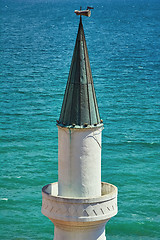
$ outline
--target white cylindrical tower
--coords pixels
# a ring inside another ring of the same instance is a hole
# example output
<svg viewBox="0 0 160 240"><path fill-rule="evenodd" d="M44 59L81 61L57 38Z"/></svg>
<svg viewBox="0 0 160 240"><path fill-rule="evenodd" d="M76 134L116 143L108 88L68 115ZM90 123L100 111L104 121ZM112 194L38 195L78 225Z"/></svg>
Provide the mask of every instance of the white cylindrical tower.
<svg viewBox="0 0 160 240"><path fill-rule="evenodd" d="M105 224L110 218L117 214L117 188L111 184L107 183L101 182L101 142L103 126L103 122L100 118L93 82L88 54L84 32L81 17L74 51L68 79L61 111L60 117L57 122L58 132L58 182L46 185L42 190L42 213L46 216L53 222L55 227L54 240L105 240Z"/></svg>
<svg viewBox="0 0 160 240"><path fill-rule="evenodd" d="M102 126L97 127L87 128L66 128L58 127L58 196L75 197L97 197L101 196L101 140Z"/></svg>

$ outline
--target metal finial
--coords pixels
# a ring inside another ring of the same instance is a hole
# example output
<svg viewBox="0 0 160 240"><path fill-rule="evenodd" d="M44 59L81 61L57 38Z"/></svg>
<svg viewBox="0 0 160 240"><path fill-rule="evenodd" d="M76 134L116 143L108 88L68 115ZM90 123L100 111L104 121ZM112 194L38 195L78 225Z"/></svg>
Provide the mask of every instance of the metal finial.
<svg viewBox="0 0 160 240"><path fill-rule="evenodd" d="M82 16L80 14L80 24L82 24Z"/></svg>

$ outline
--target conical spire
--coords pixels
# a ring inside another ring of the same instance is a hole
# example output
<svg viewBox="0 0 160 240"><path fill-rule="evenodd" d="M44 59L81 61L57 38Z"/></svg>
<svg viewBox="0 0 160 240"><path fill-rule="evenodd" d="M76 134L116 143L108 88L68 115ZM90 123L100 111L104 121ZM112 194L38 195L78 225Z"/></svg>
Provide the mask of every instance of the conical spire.
<svg viewBox="0 0 160 240"><path fill-rule="evenodd" d="M81 127L91 125L96 125L101 123L99 113L95 92L93 82L92 76L86 42L82 23L81 16L80 20L78 32L71 65L67 84L63 101L60 117L58 124L65 127L73 125L74 126Z"/></svg>

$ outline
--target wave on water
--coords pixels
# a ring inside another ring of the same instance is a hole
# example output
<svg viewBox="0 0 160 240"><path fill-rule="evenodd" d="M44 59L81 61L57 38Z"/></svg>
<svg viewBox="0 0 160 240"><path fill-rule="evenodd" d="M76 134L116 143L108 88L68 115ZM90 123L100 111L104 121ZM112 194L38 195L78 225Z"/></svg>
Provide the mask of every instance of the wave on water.
<svg viewBox="0 0 160 240"><path fill-rule="evenodd" d="M11 179L15 178L18 179L22 178L22 176L1 176L6 179Z"/></svg>
<svg viewBox="0 0 160 240"><path fill-rule="evenodd" d="M0 198L0 201L8 201L8 198Z"/></svg>

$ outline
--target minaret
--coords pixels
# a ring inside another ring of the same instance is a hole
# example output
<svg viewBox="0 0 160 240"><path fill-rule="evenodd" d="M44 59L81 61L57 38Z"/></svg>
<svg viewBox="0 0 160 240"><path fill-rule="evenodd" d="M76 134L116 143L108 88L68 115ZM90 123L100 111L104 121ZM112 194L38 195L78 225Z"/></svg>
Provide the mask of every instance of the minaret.
<svg viewBox="0 0 160 240"><path fill-rule="evenodd" d="M70 70L64 97L59 121L57 121L58 133L58 183L49 184L43 187L42 192L42 213L50 219L55 224L54 240L105 240L105 224L110 218L117 214L117 187L108 183L101 182L101 138L103 127L103 122L100 117L92 77L85 37L81 17L80 15L80 22Z"/></svg>

